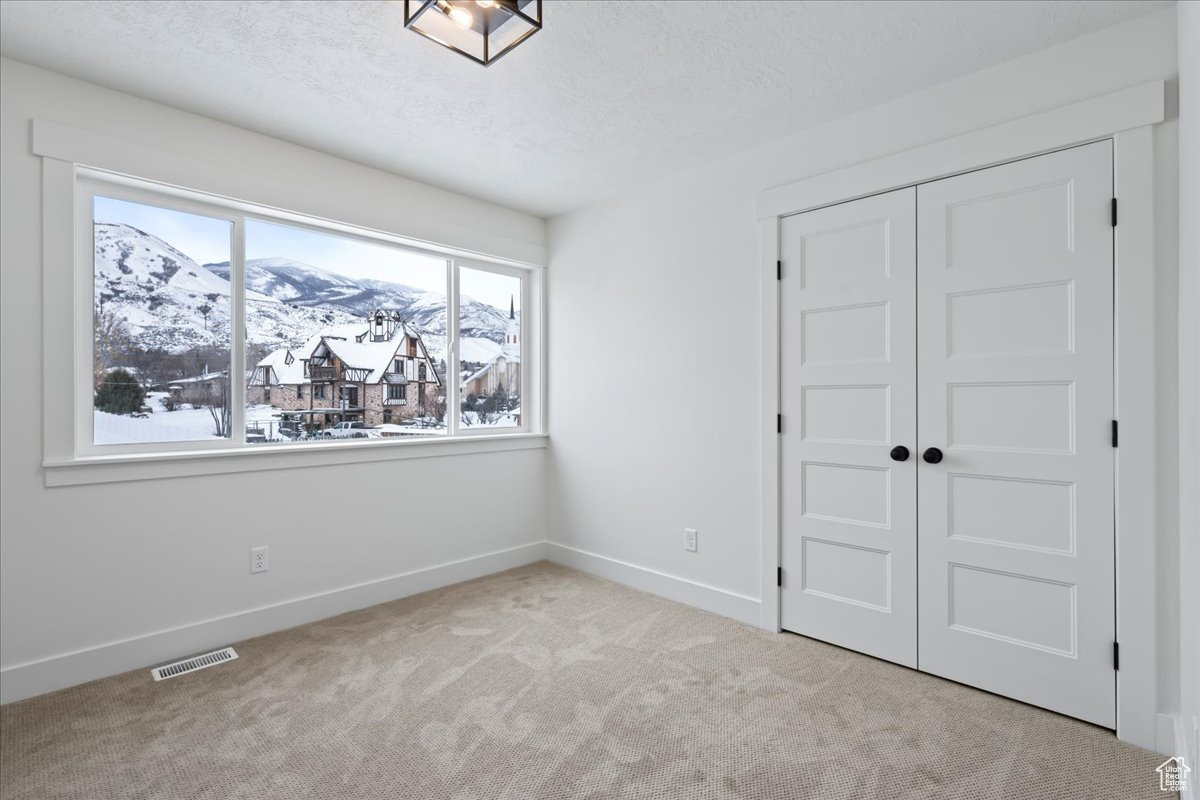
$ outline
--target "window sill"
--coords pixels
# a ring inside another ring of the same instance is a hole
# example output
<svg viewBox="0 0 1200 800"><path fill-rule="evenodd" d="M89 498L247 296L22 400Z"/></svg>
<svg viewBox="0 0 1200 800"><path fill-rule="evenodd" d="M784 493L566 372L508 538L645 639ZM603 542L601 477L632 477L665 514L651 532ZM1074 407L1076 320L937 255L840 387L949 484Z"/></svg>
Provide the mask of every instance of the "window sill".
<svg viewBox="0 0 1200 800"><path fill-rule="evenodd" d="M410 441L388 441L342 442L335 444L305 444L263 445L215 450L82 457L62 460L48 460L43 463L46 487L52 487L310 467L536 449L547 447L548 435L540 433L514 433L493 435L475 435L443 439L425 439Z"/></svg>

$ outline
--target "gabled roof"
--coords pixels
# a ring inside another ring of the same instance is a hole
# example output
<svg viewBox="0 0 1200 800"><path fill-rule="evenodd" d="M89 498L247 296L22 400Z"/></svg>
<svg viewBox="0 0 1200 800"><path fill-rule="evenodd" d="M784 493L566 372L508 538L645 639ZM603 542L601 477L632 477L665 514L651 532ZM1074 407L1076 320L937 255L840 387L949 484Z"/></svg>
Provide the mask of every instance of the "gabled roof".
<svg viewBox="0 0 1200 800"><path fill-rule="evenodd" d="M271 382L282 384L295 384L305 382L303 361L287 348L281 348L271 353L258 362L258 367L270 367L272 371ZM261 379L255 376L255 382Z"/></svg>
<svg viewBox="0 0 1200 800"><path fill-rule="evenodd" d="M507 362L519 364L520 360L519 351L515 353L503 350L494 355L491 360L474 373L461 381L461 384L466 384L479 379L486 375L496 364L500 358L504 358Z"/></svg>
<svg viewBox="0 0 1200 800"><path fill-rule="evenodd" d="M318 336L343 338L344 339L355 340L365 338L369 332L369 325L365 322L353 322L332 326L322 330Z"/></svg>
<svg viewBox="0 0 1200 800"><path fill-rule="evenodd" d="M257 367L270 367L273 373L271 381L283 384L309 383L305 373L305 364L312 359L314 352L323 345L350 370L366 370L365 383L378 383L386 378L396 377L387 374L405 339L412 339L419 343L420 358L428 361L430 368L430 380L441 384L420 335L401 321L390 338L382 341L371 341L369 325L365 322L331 326L310 337L301 348L294 350L283 348L274 351L259 361ZM261 378L255 377L252 383L257 383Z"/></svg>

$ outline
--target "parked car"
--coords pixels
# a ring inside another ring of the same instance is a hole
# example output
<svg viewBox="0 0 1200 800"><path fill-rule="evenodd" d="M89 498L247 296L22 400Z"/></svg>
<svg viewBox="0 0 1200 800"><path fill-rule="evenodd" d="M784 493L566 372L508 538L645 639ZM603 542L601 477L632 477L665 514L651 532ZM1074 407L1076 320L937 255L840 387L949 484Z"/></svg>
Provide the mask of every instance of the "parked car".
<svg viewBox="0 0 1200 800"><path fill-rule="evenodd" d="M328 438L377 438L381 435L379 431L367 426L363 421L345 421L337 423L324 431L324 436Z"/></svg>

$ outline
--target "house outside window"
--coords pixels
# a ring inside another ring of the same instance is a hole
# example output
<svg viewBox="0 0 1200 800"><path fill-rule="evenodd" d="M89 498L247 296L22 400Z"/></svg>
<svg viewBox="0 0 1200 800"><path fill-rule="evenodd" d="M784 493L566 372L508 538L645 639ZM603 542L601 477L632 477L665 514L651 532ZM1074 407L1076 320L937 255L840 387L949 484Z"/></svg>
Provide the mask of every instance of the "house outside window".
<svg viewBox="0 0 1200 800"><path fill-rule="evenodd" d="M335 447L344 440L319 435L323 428L345 421L362 421L369 429L387 422L399 429L387 432L405 438L487 433L492 428L530 429L514 423L525 380L505 364L520 347L512 329L521 325L515 310L529 288L530 269L473 260L467 262L378 233L175 189L168 191L124 177L119 183L83 168L75 181L81 208L92 211L75 257L77 283L92 290L93 308L75 326L91 325L90 357L76 357L72 381L90 385L94 403L76 406L75 455L87 455L255 447L305 439ZM269 292L301 264L314 283L302 301ZM416 400L409 405L407 381L418 382ZM460 378L482 371L484 376L468 387ZM453 327L464 319L464 334Z"/></svg>

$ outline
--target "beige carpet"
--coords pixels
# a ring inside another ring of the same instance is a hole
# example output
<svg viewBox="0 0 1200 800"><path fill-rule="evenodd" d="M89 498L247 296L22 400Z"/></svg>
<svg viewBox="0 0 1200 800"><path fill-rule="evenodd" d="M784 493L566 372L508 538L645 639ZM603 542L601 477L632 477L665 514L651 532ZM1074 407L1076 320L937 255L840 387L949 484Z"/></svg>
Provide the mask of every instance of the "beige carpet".
<svg viewBox="0 0 1200 800"><path fill-rule="evenodd" d="M156 684L141 670L5 707L0 712L0 795L5 800L183 798L412 798L422 800L617 798L880 798L1037 798L1159 798L1154 754L1119 743L1108 731L794 635L775 635L544 562L242 643L235 662Z"/></svg>

